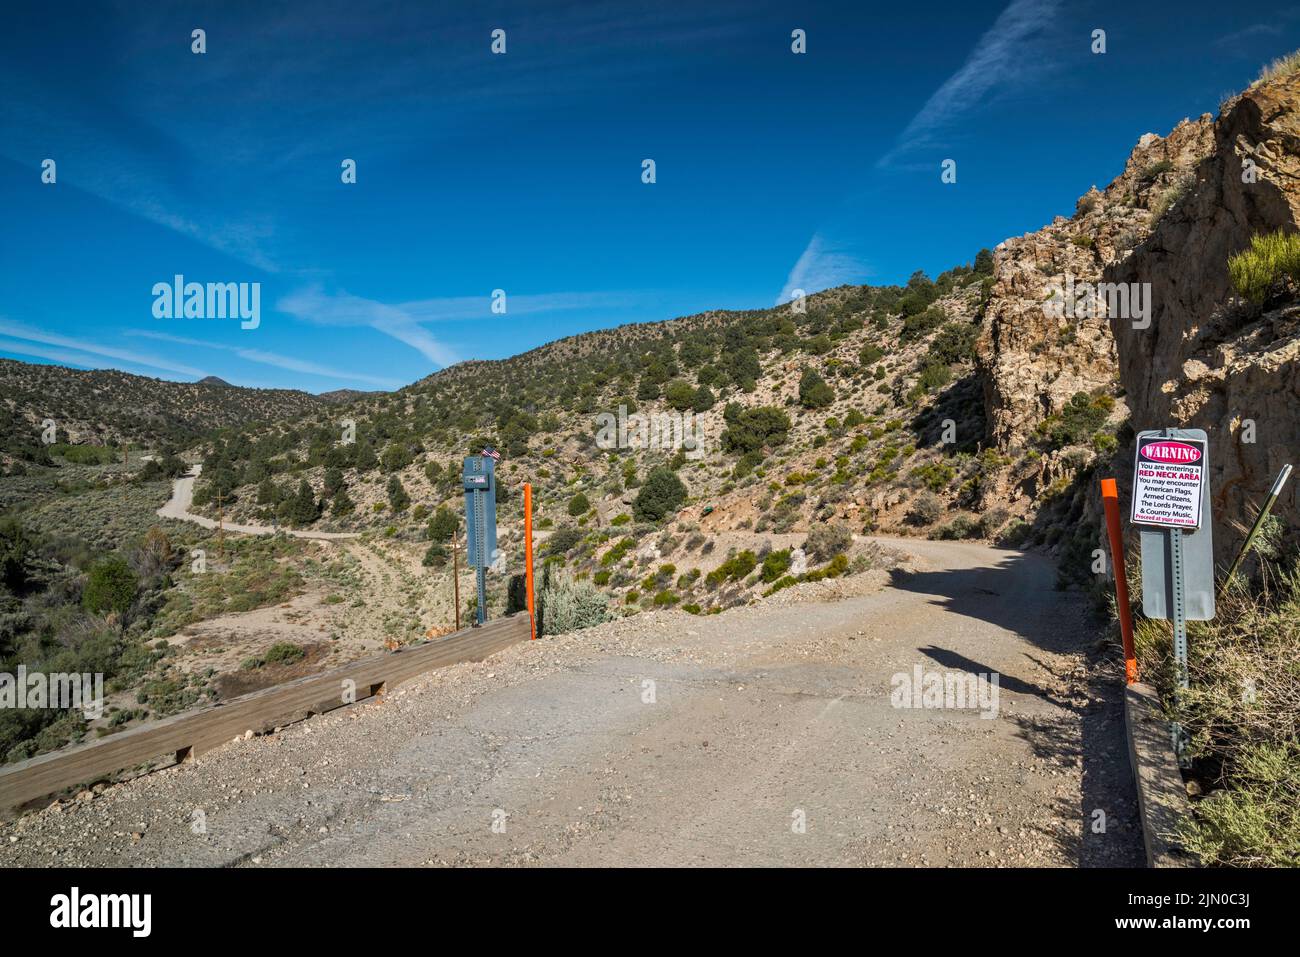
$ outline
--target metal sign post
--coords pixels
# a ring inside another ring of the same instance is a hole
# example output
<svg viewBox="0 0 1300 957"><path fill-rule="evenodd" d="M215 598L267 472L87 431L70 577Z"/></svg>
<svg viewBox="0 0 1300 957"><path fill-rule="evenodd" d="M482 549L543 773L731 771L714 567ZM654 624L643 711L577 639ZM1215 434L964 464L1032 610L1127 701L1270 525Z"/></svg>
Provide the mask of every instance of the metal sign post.
<svg viewBox="0 0 1300 957"><path fill-rule="evenodd" d="M467 564L475 569L477 584L476 624L483 624L486 619L486 572L497 549L495 459L492 455L467 456L464 460L462 477L465 496L465 510L467 537Z"/></svg>
<svg viewBox="0 0 1300 957"><path fill-rule="evenodd" d="M1215 614L1215 598L1211 507L1208 476L1208 437L1203 429L1167 429L1140 432L1137 436L1131 521L1141 526L1143 609L1148 618L1171 620L1176 683L1180 689L1188 687L1187 620L1211 620ZM1173 728L1175 748L1182 762L1186 760L1186 735L1176 723Z"/></svg>

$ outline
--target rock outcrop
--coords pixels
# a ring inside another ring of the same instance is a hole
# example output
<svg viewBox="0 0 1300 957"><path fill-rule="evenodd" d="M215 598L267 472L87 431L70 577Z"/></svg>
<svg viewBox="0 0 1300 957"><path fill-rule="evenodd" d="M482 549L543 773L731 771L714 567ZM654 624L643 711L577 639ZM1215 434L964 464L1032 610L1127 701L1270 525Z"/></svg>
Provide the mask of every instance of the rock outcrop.
<svg viewBox="0 0 1300 957"><path fill-rule="evenodd" d="M1212 152L1195 167L1193 182L1130 256L1104 269L1106 281L1150 284L1152 315L1147 329L1114 317L1110 325L1118 347L1119 370L1136 430L1173 425L1204 428L1209 434L1218 557L1229 557L1243 539L1234 525L1249 521L1283 462L1295 463L1300 447L1300 309L1293 289L1261 307L1241 302L1234 295L1227 264L1229 256L1249 246L1253 235L1300 228L1300 73L1259 83L1226 104L1212 128ZM1293 528L1297 511L1294 483L1277 509Z"/></svg>
<svg viewBox="0 0 1300 957"><path fill-rule="evenodd" d="M1212 144L1212 122L1209 116L1183 121L1165 138L1146 133L1130 156L1123 173L1101 192L1094 187L1079 200L1073 218L1059 217L1039 231L1003 241L996 249L994 279L984 314L979 347L979 362L986 403L990 440L1004 453L1022 445L1035 426L1049 415L1060 411L1074 394L1112 388L1116 382L1116 350L1103 302L1097 310L1064 310L1075 314L1053 317L1043 308L1054 289L1068 290L1081 283L1097 283L1108 263L1121 259L1144 240L1163 208L1184 185L1190 171L1209 154Z"/></svg>

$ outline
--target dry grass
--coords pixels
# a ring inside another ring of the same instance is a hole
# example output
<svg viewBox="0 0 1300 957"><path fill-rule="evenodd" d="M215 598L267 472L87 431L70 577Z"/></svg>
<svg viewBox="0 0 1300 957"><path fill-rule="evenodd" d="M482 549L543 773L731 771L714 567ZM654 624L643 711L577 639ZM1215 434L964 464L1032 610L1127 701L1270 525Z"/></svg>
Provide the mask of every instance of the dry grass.
<svg viewBox="0 0 1300 957"><path fill-rule="evenodd" d="M1300 282L1300 235L1280 230L1271 234L1253 236L1250 248L1230 257L1228 261L1228 269L1233 286L1239 296L1255 304L1263 304L1283 279Z"/></svg>
<svg viewBox="0 0 1300 957"><path fill-rule="evenodd" d="M1137 631L1138 654L1144 677L1156 684L1170 712L1188 731L1195 776L1210 795L1194 804L1194 813L1180 837L1208 865L1249 866L1300 866L1300 561L1293 555L1282 559L1275 544L1281 525L1273 518L1258 552L1259 567L1252 581L1235 580L1218 604L1214 621L1189 623L1189 689L1175 695L1169 624L1140 619Z"/></svg>
<svg viewBox="0 0 1300 957"><path fill-rule="evenodd" d="M1300 49L1274 60L1263 69L1256 83L1257 84L1284 77L1300 71Z"/></svg>

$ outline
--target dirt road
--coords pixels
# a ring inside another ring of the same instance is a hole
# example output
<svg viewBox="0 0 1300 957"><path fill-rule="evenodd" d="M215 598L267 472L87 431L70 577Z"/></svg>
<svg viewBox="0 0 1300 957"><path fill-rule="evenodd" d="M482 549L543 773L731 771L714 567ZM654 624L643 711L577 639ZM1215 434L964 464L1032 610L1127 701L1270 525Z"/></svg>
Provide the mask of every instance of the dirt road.
<svg viewBox="0 0 1300 957"><path fill-rule="evenodd" d="M218 527L217 521L191 512L194 484L202 469L202 465L195 465L190 473L174 480L172 497L156 512L160 517L192 522L209 529ZM357 538L357 533L335 533L272 527L268 526L223 522L224 531L257 535L270 535L279 532L298 538L324 540L343 540Z"/></svg>
<svg viewBox="0 0 1300 957"><path fill-rule="evenodd" d="M877 592L828 603L781 594L762 604L699 618L678 611L649 614L515 647L483 663L460 665L416 680L384 701L317 717L271 736L231 744L190 764L111 788L91 800L41 812L0 828L0 864L401 865L1133 865L1142 861L1114 670L1084 667L1096 636L1085 626L1081 600L1054 590L1054 568L1042 557L972 543L890 542L917 557ZM998 673L999 695L994 718L973 709L894 707L895 676L924 672Z"/></svg>

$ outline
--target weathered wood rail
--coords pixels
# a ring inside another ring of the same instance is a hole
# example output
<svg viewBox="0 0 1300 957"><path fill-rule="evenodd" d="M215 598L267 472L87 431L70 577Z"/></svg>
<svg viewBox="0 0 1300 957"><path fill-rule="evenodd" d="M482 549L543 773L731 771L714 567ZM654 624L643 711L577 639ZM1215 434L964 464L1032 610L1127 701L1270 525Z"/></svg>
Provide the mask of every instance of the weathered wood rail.
<svg viewBox="0 0 1300 957"><path fill-rule="evenodd" d="M122 770L144 765L160 758L191 759L250 730L257 732L280 726L370 698L422 673L459 662L480 660L511 645L531 638L528 614L518 614L454 633L448 637L389 654L358 660L332 670L136 727L121 733L45 754L0 769L0 809L12 809L75 786L92 784Z"/></svg>

